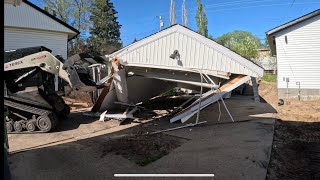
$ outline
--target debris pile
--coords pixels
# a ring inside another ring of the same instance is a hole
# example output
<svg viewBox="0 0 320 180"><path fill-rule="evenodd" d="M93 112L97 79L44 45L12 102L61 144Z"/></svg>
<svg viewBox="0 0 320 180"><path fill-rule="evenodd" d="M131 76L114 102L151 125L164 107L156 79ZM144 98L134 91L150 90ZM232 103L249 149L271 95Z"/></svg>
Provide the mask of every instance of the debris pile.
<svg viewBox="0 0 320 180"><path fill-rule="evenodd" d="M109 74L105 79L107 86L100 93L92 109L93 114L99 112L101 121L115 118L121 121L128 119L134 119L136 113L143 110L143 104L156 97L162 94L171 93L175 89L179 89L187 92L191 92L192 96L184 102L178 105L171 114L170 123L180 121L183 123L195 115L199 116L200 110L221 99L225 108L228 109L223 102L223 98L230 97L230 93L235 89L243 93L243 84L252 80L252 84L255 100L259 100L257 84L255 78L263 76L263 68L244 58L234 52L219 44L204 37L189 29L179 25L174 25L169 28L145 38L104 57L109 64ZM231 112L229 114L232 120Z"/></svg>

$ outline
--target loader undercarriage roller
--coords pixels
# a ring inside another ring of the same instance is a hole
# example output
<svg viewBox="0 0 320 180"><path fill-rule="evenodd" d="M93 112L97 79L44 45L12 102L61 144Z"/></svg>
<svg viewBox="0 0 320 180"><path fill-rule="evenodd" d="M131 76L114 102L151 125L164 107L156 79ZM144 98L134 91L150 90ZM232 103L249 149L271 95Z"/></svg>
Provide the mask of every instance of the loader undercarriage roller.
<svg viewBox="0 0 320 180"><path fill-rule="evenodd" d="M17 132L21 132L23 128L22 123L21 121L18 121L14 123L14 130Z"/></svg>
<svg viewBox="0 0 320 180"><path fill-rule="evenodd" d="M13 101L9 99L5 99L4 104L8 107L9 113L6 123L7 132L10 133L17 133L40 132L48 132L55 128L58 122L58 119L54 112L49 110L39 108ZM25 117L22 120L21 117Z"/></svg>
<svg viewBox="0 0 320 180"><path fill-rule="evenodd" d="M30 132L32 132L36 130L36 128L35 121L33 120L26 122L26 129Z"/></svg>
<svg viewBox="0 0 320 180"><path fill-rule="evenodd" d="M7 121L6 124L6 129L8 133L13 131L13 122L11 121Z"/></svg>

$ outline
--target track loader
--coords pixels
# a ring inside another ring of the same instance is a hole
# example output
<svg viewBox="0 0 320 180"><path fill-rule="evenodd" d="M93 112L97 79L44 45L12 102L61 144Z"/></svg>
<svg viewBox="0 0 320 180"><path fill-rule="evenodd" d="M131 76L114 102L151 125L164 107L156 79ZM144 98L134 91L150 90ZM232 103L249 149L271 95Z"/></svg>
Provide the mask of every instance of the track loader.
<svg viewBox="0 0 320 180"><path fill-rule="evenodd" d="M5 88L4 103L5 107L7 107L6 126L8 133L13 132L17 133L26 132L48 132L57 126L58 122L66 118L70 112L70 108L59 95L55 92L55 77L58 76L70 85L73 90L87 92L91 92L104 87L107 77L96 83L92 81L88 69L88 65L95 63L95 59L87 54L78 54L71 57L63 63L64 59L60 56L53 56L50 49L42 46L14 50L5 52L4 65L4 84Z"/></svg>

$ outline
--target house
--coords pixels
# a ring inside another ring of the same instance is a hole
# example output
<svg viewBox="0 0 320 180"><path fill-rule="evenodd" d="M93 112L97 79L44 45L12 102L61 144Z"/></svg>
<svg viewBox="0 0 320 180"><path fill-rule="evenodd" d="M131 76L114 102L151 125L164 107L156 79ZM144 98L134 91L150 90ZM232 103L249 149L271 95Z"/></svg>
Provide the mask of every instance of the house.
<svg viewBox="0 0 320 180"><path fill-rule="evenodd" d="M68 56L68 41L76 37L80 33L76 29L66 23L62 21L40 8L26 0L5 0L4 9L4 51L11 50L22 48L37 46L44 46L52 50L53 55L61 55L65 60ZM56 91L58 87L56 83Z"/></svg>
<svg viewBox="0 0 320 180"><path fill-rule="evenodd" d="M298 98L303 100L320 99L320 79L319 81L320 73L320 9L317 10L289 22L267 31L266 34L272 54L277 57L277 69L278 73L277 77L278 95L278 99L289 98Z"/></svg>
<svg viewBox="0 0 320 180"><path fill-rule="evenodd" d="M258 49L257 50L259 55L257 59L256 60L263 68L266 73L271 73L276 74L277 67L276 66L276 57L272 56L271 52L269 48L260 48Z"/></svg>

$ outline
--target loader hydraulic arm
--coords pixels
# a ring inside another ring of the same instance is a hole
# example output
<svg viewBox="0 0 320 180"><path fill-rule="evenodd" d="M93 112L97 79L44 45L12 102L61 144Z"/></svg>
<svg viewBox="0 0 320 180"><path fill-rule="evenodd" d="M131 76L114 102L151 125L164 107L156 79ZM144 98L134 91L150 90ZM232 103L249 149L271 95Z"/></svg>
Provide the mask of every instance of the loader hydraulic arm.
<svg viewBox="0 0 320 180"><path fill-rule="evenodd" d="M22 58L11 61L4 64L4 71L10 71L29 68L34 68L34 69L24 74L14 81L15 85L16 84L31 76L36 73L40 69L48 73L58 76L64 80L70 85L73 90L87 92L91 92L104 87L104 82L100 82L97 84L86 84L82 82L85 81L85 83L88 77L81 76L81 79L74 65L72 59L68 60L64 64L58 59L49 52L47 51L43 51L25 56Z"/></svg>
<svg viewBox="0 0 320 180"><path fill-rule="evenodd" d="M67 71L63 70L63 63L60 61L49 52L47 51L44 51L26 56L22 58L11 61L4 64L4 72L9 71L21 69L30 68L34 67L34 68L38 67L42 70L51 74L57 75L58 76L67 82L72 88L72 84L69 78Z"/></svg>

